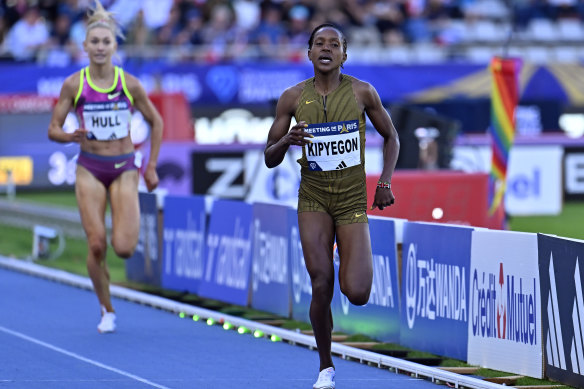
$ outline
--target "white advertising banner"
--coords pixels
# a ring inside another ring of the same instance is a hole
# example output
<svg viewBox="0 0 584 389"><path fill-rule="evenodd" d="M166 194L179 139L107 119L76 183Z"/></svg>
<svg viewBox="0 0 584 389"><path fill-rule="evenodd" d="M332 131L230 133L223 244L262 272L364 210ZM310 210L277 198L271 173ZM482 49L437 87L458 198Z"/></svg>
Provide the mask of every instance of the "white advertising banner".
<svg viewBox="0 0 584 389"><path fill-rule="evenodd" d="M565 159L565 189L568 196L584 194L584 153L580 152L570 152Z"/></svg>
<svg viewBox="0 0 584 389"><path fill-rule="evenodd" d="M507 187L505 199L505 206L510 215L533 215L537 214L556 215L562 211L562 164L563 148L559 146L521 146L513 149L510 156Z"/></svg>
<svg viewBox="0 0 584 389"><path fill-rule="evenodd" d="M245 152L245 164L246 176L249 180L248 191L245 197L245 201L252 203L256 202L287 205L296 209L298 200L298 191L300 180L300 167L296 160L301 156L299 147L297 153L289 149L281 164L274 168L267 168L264 162L264 157L263 150L251 150Z"/></svg>
<svg viewBox="0 0 584 389"><path fill-rule="evenodd" d="M551 145L541 146L530 146L516 146L511 149L507 177L507 189L505 197L505 209L511 216L530 215L558 215L562 209L562 167L563 147ZM489 146L456 146L453 151L453 159L451 163L451 168L468 172L490 172L491 151Z"/></svg>
<svg viewBox="0 0 584 389"><path fill-rule="evenodd" d="M543 357L542 352L540 287L538 265L538 246L536 234L505 231L475 230L472 234L470 283L469 293L468 348L468 363L502 371L538 378L543 378Z"/></svg>

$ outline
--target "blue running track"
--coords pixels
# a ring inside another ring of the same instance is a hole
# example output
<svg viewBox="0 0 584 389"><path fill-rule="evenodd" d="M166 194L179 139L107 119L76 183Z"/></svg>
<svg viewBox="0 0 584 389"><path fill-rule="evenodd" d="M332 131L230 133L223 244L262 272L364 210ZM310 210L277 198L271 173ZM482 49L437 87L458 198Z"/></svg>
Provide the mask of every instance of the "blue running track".
<svg viewBox="0 0 584 389"><path fill-rule="evenodd" d="M100 318L98 301L93 292L0 267L0 387L33 389L72 388L251 388L294 388L311 389L318 372L318 356L315 350L282 342L272 342L266 338L257 339L249 334L240 335L235 330L227 331L218 325L209 326L204 323L180 318L171 312L120 299L114 298L114 305L117 311L117 333L100 335L95 328ZM437 385L429 381L334 357L337 370L337 388L346 389L375 388L436 389Z"/></svg>

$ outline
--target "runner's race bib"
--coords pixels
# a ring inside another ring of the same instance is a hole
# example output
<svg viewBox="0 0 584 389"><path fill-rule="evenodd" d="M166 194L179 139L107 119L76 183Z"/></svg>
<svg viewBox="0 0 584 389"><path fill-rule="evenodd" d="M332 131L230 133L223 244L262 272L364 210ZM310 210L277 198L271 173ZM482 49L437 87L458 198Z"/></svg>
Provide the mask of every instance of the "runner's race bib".
<svg viewBox="0 0 584 389"><path fill-rule="evenodd" d="M358 120L351 120L347 121L311 124L303 130L313 135L312 142L305 146L309 169L313 171L322 171L339 170L360 164L361 160L359 125Z"/></svg>
<svg viewBox="0 0 584 389"><path fill-rule="evenodd" d="M120 139L128 136L130 127L131 114L128 103L124 101L118 101L116 102L87 103L84 105L83 116L86 130L88 131L87 138L94 140L111 140Z"/></svg>

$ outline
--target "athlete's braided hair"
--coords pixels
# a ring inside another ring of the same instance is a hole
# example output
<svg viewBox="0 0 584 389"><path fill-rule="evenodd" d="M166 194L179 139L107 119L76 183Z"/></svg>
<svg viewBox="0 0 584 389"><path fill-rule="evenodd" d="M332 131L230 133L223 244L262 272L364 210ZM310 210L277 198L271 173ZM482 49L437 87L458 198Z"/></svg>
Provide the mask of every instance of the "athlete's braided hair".
<svg viewBox="0 0 584 389"><path fill-rule="evenodd" d="M108 29L113 32L114 37L118 37L122 39L126 39L125 38L118 23L115 19L113 13L106 10L103 6L99 0L95 0L95 8L90 9L88 12L88 20L87 33L92 29L98 27L103 27Z"/></svg>

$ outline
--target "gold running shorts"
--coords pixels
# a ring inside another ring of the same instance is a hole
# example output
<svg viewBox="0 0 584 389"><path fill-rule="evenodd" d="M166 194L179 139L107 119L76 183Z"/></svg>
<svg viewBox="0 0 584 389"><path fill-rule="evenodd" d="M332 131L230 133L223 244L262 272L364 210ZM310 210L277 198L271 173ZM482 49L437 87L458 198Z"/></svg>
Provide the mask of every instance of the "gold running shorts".
<svg viewBox="0 0 584 389"><path fill-rule="evenodd" d="M325 212L331 215L336 225L341 225L357 223L368 223L367 213L366 215L367 205L366 176L362 166L359 165L342 170L324 171L311 171L303 166L301 170L301 178L298 196L298 213L305 212Z"/></svg>

